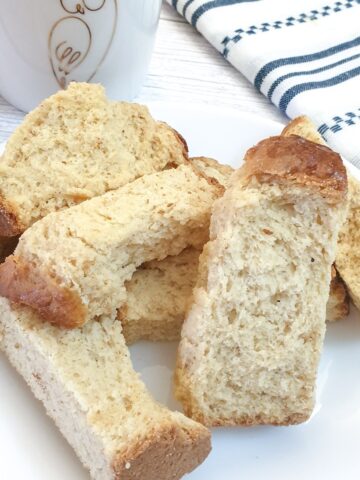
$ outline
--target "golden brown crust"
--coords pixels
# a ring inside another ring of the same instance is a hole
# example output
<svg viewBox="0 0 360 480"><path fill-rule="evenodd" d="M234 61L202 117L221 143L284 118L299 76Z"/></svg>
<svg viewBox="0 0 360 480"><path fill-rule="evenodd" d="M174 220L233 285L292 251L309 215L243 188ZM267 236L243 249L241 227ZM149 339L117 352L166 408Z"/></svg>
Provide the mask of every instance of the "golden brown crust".
<svg viewBox="0 0 360 480"><path fill-rule="evenodd" d="M165 127L174 134L174 135L178 142L181 146L182 150L182 155L183 157L181 162L177 159L172 158L171 160L170 158L168 165L175 165L177 166L183 163L187 163L189 159L188 152L189 154L188 146L186 141L182 135L176 130L165 122L157 122L161 125Z"/></svg>
<svg viewBox="0 0 360 480"><path fill-rule="evenodd" d="M292 135L288 137L283 136L271 137L262 141L248 151L245 157L245 164L241 169L242 178L250 179L255 177L260 183L276 182L281 183L288 182L319 190L329 203L335 203L343 201L346 197L347 189L347 175L341 157L327 147L316 144L296 135Z"/></svg>
<svg viewBox="0 0 360 480"><path fill-rule="evenodd" d="M284 128L281 133L282 136L287 136L295 134L299 135L294 131L308 119L308 117L304 115L297 117L289 122Z"/></svg>
<svg viewBox="0 0 360 480"><path fill-rule="evenodd" d="M326 143L321 136L317 131L315 126L312 122L310 118L304 115L297 117L290 122L283 130L281 134L283 136L297 135L302 137L308 140L321 145L326 145Z"/></svg>
<svg viewBox="0 0 360 480"><path fill-rule="evenodd" d="M37 270L17 256L11 255L4 263L0 265L0 295L5 297L16 303L23 304L32 307L46 320L52 323L65 328L75 328L84 324L86 318L87 310L77 295L72 291L64 287L60 286L58 281L49 275L45 275Z"/></svg>
<svg viewBox="0 0 360 480"><path fill-rule="evenodd" d="M145 439L140 440L136 446L130 448L124 455L123 451L113 462L113 468L116 480L166 480L170 479L175 480L182 478L185 474L190 472L200 464L208 455L211 449L210 436L210 432L203 428L196 430L191 429L185 431L172 425L154 432Z"/></svg>
<svg viewBox="0 0 360 480"><path fill-rule="evenodd" d="M10 204L0 197L0 236L9 237L20 235L25 229L18 219L15 211Z"/></svg>
<svg viewBox="0 0 360 480"><path fill-rule="evenodd" d="M169 127L173 132L176 137L181 144L182 146L184 159L187 160L188 160L189 156L188 158L189 151L187 143L185 139L178 131L173 128L169 126Z"/></svg>
<svg viewBox="0 0 360 480"><path fill-rule="evenodd" d="M217 192L217 198L222 197L225 191L225 187L222 185L220 183L216 178L208 176L207 174L202 171L194 164L190 162L189 164L191 167L193 171L197 176L206 180L209 185L211 185L216 188Z"/></svg>

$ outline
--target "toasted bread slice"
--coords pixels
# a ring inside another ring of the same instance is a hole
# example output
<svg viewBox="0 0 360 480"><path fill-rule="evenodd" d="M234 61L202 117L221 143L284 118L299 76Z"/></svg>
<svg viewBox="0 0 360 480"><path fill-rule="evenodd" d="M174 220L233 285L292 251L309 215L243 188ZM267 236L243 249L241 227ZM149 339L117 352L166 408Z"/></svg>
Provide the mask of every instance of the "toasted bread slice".
<svg viewBox="0 0 360 480"><path fill-rule="evenodd" d="M312 412L317 368L325 330L326 305L328 297L331 266L334 260L338 231L345 215L347 186L346 171L340 156L325 147L295 136L269 138L247 152L245 165L232 177L230 185L223 197L214 204L210 230L210 241L205 247L200 261L198 282L193 295L194 300L183 326L176 372L176 393L187 415L207 425L242 425L263 424L286 425L304 422Z"/></svg>
<svg viewBox="0 0 360 480"><path fill-rule="evenodd" d="M125 281L129 280L136 269L144 262L180 253L187 246L201 247L207 241L211 207L213 203L224 191L217 182L210 181L196 172L191 165L183 166L143 177L119 189L65 210L50 214L36 223L23 234L15 251L0 267L0 294L16 302L28 305L36 309L46 320L68 328L76 327L99 315L114 315L126 299Z"/></svg>
<svg viewBox="0 0 360 480"><path fill-rule="evenodd" d="M47 99L28 115L8 141L0 166L0 235L11 236L20 234L36 221L50 213L71 206L119 187L143 175L160 171L170 165L179 165L188 161L186 144L180 135L167 125L154 120L146 107L131 103L107 101L103 87L99 85L80 83L71 83L67 90L59 92Z"/></svg>
<svg viewBox="0 0 360 480"><path fill-rule="evenodd" d="M69 330L60 329L43 321L27 307L11 305L6 299L0 299L0 332L2 337L0 345L13 365L24 378L36 397L43 402L47 412L70 444L94 480L158 480L179 479L205 459L210 449L210 434L205 428L176 412L171 412L156 402L150 395L132 367L128 350L125 345L119 322L106 318L98 322L89 322L83 329Z"/></svg>

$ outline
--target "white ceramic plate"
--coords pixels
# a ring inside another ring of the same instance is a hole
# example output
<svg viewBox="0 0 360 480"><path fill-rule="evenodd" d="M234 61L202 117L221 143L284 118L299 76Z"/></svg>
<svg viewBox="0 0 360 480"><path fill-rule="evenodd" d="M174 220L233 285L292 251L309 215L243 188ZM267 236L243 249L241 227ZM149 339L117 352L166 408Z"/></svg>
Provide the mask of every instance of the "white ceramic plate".
<svg viewBox="0 0 360 480"><path fill-rule="evenodd" d="M213 450L207 460L187 478L194 480L274 480L337 480L341 479L356 480L360 479L360 463L358 459L360 443L360 388L357 384L360 377L360 317L354 308L349 318L341 322L329 325L319 371L317 402L313 417L305 424L293 427L218 428L213 430ZM44 412L42 405L35 400L23 381L10 366L4 356L0 353L0 480L89 480L89 475L82 467L71 449ZM279 133L283 126L259 117L230 110L202 107L182 107L178 105L152 104L151 109L155 116L168 122L180 131L188 142L191 155L202 155L215 157L222 162L238 166L246 149L265 137ZM130 349L135 367L140 373L156 399L174 408L179 408L172 396L171 377L175 359L176 343L154 344L142 342Z"/></svg>

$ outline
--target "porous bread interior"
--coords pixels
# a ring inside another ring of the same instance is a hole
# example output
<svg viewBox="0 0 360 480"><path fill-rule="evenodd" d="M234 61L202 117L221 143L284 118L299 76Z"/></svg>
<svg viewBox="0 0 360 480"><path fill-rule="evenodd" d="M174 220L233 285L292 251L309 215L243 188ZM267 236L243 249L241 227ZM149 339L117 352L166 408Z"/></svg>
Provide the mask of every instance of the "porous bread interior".
<svg viewBox="0 0 360 480"><path fill-rule="evenodd" d="M192 291L196 284L200 251L193 248L188 248L176 256L170 256L161 261L155 261L149 262L138 268L131 279L126 284L127 295L126 302L118 312L118 317L122 324L124 336L127 344L132 344L140 340L159 341L176 341L180 339L182 327L186 313L192 301ZM345 318L349 312L348 295L344 284L338 274L334 273L330 286L330 293L326 308L326 321L336 321Z"/></svg>
<svg viewBox="0 0 360 480"><path fill-rule="evenodd" d="M189 245L201 247L208 238L210 214L213 201L223 193L218 185L213 185L193 171L192 167L183 165L177 168L145 176L116 190L95 198L71 208L50 214L36 223L23 234L15 251L15 255L45 278L54 277L63 286L76 293L88 311L86 320L104 314L113 316L126 299L125 281L129 280L138 266L144 262L154 259L162 259L168 255L176 255ZM3 294L9 296L8 291Z"/></svg>
<svg viewBox="0 0 360 480"><path fill-rule="evenodd" d="M128 346L140 340L157 341L178 341L181 336L181 329L187 312L191 304L193 289L196 285L200 251L191 247L186 249L177 256L170 256L161 261L151 261L138 268L131 279L125 284L127 293L126 303L118 310L118 317L122 324L124 337ZM349 312L349 305L346 287L333 267L334 276L331 281L330 288L330 293L326 308L326 321L336 321L345 318Z"/></svg>
<svg viewBox="0 0 360 480"><path fill-rule="evenodd" d="M115 189L143 175L162 170L169 164L181 164L187 160L186 149L182 140L170 127L153 119L146 107L132 103L107 101L103 87L99 85L80 83L71 83L66 91L61 91L47 99L28 115L8 141L0 165L0 195L6 208L15 215L23 230L35 221L49 213Z"/></svg>
<svg viewBox="0 0 360 480"><path fill-rule="evenodd" d="M90 322L80 330L63 330L43 322L27 307L11 306L6 299L0 299L0 331L2 335L0 346L8 356L10 361L24 378L37 398L43 402L48 414L55 422L62 433L75 450L80 459L95 480L119 480L142 479L159 480L176 479L192 469L205 458L209 450L209 431L177 412L171 412L156 402L147 391L138 374L133 370L128 350L124 342L119 322L104 317L100 322ZM168 438L172 435L167 449L161 451L161 438ZM146 462L147 468L146 476L142 475L141 462ZM151 453L151 448L158 446L158 455Z"/></svg>
<svg viewBox="0 0 360 480"><path fill-rule="evenodd" d="M127 295L125 305L118 311L118 317L121 321L126 342L130 344L142 339L154 341L171 341L180 339L180 333L185 314L191 302L192 292L196 282L200 250L190 247L176 256L170 256L161 261L152 261L142 265L125 285Z"/></svg>
<svg viewBox="0 0 360 480"><path fill-rule="evenodd" d="M360 237L360 182L349 174L349 208L346 221L340 231L339 235L336 259L336 266L347 287L351 298L357 308L360 309L360 280L358 272L360 271L360 257L359 253Z"/></svg>
<svg viewBox="0 0 360 480"><path fill-rule="evenodd" d="M330 268L335 256L337 234L344 212L343 202L330 207L326 200L313 190L298 186L258 184L254 180L244 189L238 173L233 176L233 183L222 198L215 203L211 224L210 241L205 247L200 260L198 284L194 291L194 301L185 321L178 353L176 377L176 393L187 415L208 425L254 424L259 423L281 424L298 423L308 418L312 411L317 367L325 329L325 316L330 280Z"/></svg>

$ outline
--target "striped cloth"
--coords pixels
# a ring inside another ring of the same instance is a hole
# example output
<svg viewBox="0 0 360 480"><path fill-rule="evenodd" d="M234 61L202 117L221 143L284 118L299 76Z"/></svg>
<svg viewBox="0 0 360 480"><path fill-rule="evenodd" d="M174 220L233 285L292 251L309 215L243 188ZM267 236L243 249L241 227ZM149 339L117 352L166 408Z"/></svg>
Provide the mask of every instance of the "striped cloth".
<svg viewBox="0 0 360 480"><path fill-rule="evenodd" d="M329 145L360 169L360 0L342 0L336 1L316 0L210 0L167 0L232 64L265 96L290 118L305 114L310 116Z"/></svg>

